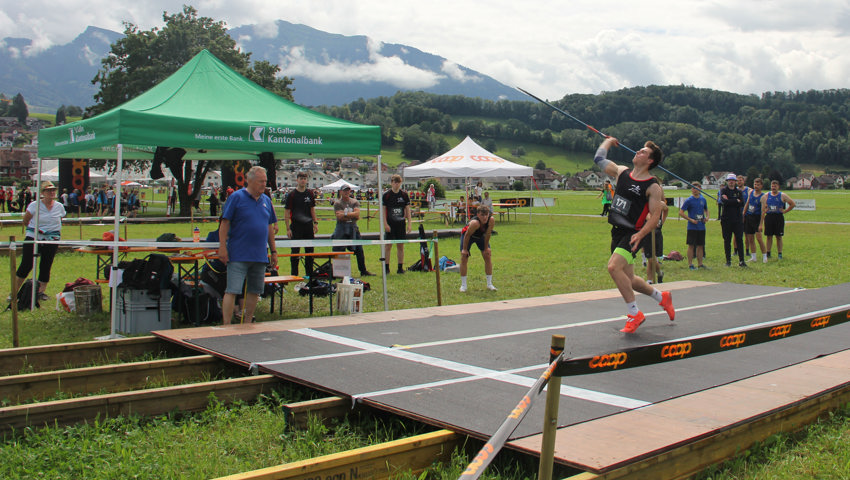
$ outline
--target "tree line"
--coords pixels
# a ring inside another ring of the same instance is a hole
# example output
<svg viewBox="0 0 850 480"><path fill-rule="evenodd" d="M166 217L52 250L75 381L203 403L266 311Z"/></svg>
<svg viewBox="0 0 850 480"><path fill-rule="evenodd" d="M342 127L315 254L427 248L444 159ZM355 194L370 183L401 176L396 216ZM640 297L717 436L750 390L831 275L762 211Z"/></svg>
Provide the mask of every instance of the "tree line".
<svg viewBox="0 0 850 480"><path fill-rule="evenodd" d="M695 180L710 171L732 171L787 179L800 173L800 163L817 163L839 170L850 170L850 89L797 92L767 92L758 97L680 85L636 87L598 94L572 94L552 103L588 124L620 139L623 144L638 148L649 138L661 145L668 157L669 169ZM456 95L440 95L421 92L399 92L393 96L358 100L342 106L316 108L324 113L356 122L381 126L384 145L402 144L402 153L406 158L423 160L446 149L441 134L471 135L480 141L505 140L562 147L566 151L593 153L601 138L589 132L584 126L535 101L493 101ZM618 160L629 161L621 153Z"/></svg>

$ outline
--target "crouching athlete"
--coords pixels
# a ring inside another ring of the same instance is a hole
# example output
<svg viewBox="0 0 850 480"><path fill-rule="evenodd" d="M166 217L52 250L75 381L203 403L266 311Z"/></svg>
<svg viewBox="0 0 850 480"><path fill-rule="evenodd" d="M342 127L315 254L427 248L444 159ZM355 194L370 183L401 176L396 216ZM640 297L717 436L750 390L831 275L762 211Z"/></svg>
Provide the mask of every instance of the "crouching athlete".
<svg viewBox="0 0 850 480"><path fill-rule="evenodd" d="M661 187L650 173L651 169L661 163L663 156L661 149L651 141L646 142L645 146L634 154L632 170L617 164L606 158L609 149L619 144L615 138L611 137L605 139L597 150L594 161L606 174L616 179L616 187L608 218L612 228L611 254L607 267L610 275L627 305L627 321L621 332L632 333L646 320L644 314L638 309L634 291L652 296L666 312L671 322L676 317L670 291L661 292L650 285L643 278L634 275L635 252L639 249L642 241L657 224L662 211L663 193Z"/></svg>

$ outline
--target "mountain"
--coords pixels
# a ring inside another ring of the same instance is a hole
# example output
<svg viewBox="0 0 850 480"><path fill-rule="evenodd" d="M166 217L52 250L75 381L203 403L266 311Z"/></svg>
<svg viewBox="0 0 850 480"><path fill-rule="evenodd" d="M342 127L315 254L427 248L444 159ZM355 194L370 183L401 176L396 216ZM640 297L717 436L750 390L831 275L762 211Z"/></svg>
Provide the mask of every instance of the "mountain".
<svg viewBox="0 0 850 480"><path fill-rule="evenodd" d="M21 93L29 105L39 107L46 112L54 113L61 104L85 107L93 103L93 98L96 88L91 82L101 64L100 61L109 51L111 43L121 38L122 34L94 27L88 27L85 31L69 43L52 47L33 55L28 55L27 50L31 48L32 41L28 39L6 38L0 43L0 65L4 66L0 71L0 91L8 97Z"/></svg>
<svg viewBox="0 0 850 480"><path fill-rule="evenodd" d="M252 60L267 60L280 66L282 73L294 79L295 101L303 105L341 105L358 99L392 95L399 91L417 90L441 94L452 94L496 100L504 98L515 100L524 98L519 92L489 77L445 59L405 45L385 44L365 36L346 36L328 33L303 25L278 20L272 28L247 25L230 29L229 33L243 51L252 52ZM89 26L85 31L68 44L54 46L34 54L27 54L33 43L28 39L6 37L0 44L0 91L9 97L21 92L33 111L54 112L61 105L89 106L97 89L91 82L100 66L100 61L109 51L111 44L124 34Z"/></svg>

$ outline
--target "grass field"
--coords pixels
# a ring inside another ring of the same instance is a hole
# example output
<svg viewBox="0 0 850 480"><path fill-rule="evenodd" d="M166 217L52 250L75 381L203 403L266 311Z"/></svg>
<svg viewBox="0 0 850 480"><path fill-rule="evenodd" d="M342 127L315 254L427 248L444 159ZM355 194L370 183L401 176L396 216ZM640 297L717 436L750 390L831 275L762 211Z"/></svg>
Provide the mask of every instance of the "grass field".
<svg viewBox="0 0 850 480"><path fill-rule="evenodd" d="M0 478L208 478L383 441L420 432L416 426L385 419L347 420L331 430L315 425L303 433L284 432L279 404L297 400L298 392L285 392L256 404L224 408L213 401L205 414L107 420L95 425L27 430L0 443ZM543 192L541 196L557 198L552 208L534 207L531 222L527 210L520 210L518 221L498 222L492 242L496 293L485 289L481 257L474 254L470 261L469 292L460 294L458 274L442 274L443 305L480 302L614 288L605 268L610 237L607 221L598 215L601 208L595 192ZM850 253L850 192L788 192L793 198L814 198L818 209L789 213L783 260L752 264L749 269L723 267L720 227L716 221L708 224L706 271L689 271L686 262L664 262L665 281L696 280L813 288L850 281L850 270L842 265ZM764 446L703 474L705 479L818 478L850 478L850 407L799 435L773 437ZM52 301L35 312L21 312L21 345L35 345L88 340L110 332L106 313L85 319L53 308ZM409 272L387 277L390 310L436 305L434 275ZM64 253L57 256L48 293L52 295L78 276L94 277L94 256L77 253ZM192 234L190 223L128 226L129 239L152 239L167 230L185 238ZM665 250L685 251L685 222L672 216L664 228ZM63 239L97 238L111 226L64 226ZM307 316L306 299L287 291L284 319ZM370 277L372 289L365 297L366 311L383 310L381 277ZM486 478L528 478L530 470L518 470L508 462L497 466ZM0 348L12 346L10 314L0 314ZM458 238L447 238L438 243L439 253L459 261ZM460 458L455 465L429 472L427 478L455 478L466 458ZM366 248L368 268L378 272L378 248ZM160 215L164 210L164 198L154 197L147 215ZM268 303L260 303L257 316L260 322L282 318L268 313ZM418 259L417 245L406 246L406 266ZM359 222L363 231L376 231L377 220ZM21 235L20 227L5 227L0 236ZM331 233L333 221L320 221L320 233ZM9 292L9 272L0 281L0 292ZM434 221L425 224L428 231L446 227ZM216 224L200 224L203 236ZM687 191L667 192L670 196L688 195ZM321 217L330 219L330 210L320 210ZM317 309L327 308L320 298ZM449 192L454 199L460 192Z"/></svg>

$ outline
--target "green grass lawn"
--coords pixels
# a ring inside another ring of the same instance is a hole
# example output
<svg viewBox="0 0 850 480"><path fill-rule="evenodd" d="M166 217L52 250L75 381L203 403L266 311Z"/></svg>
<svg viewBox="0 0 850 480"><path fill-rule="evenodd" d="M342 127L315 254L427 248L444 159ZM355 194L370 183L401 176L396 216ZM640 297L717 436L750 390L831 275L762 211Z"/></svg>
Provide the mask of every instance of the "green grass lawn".
<svg viewBox="0 0 850 480"><path fill-rule="evenodd" d="M284 431L279 403L298 400L297 394L286 393L255 405L224 408L213 402L206 413L188 416L170 415L149 419L117 419L93 425L62 428L28 429L0 443L0 478L112 478L137 476L141 478L206 478L347 449L412 434L410 425L346 422L329 430L315 425L305 432L291 433ZM498 222L492 241L495 293L485 289L482 258L474 253L470 261L469 291L461 295L457 273L442 274L443 304L484 302L614 288L605 267L609 252L610 230L606 219L598 216L601 206L595 192L542 192L542 196L557 198L554 207L534 207L531 222L527 210L521 209L517 221ZM818 210L789 213L783 260L752 264L749 269L724 268L719 222L708 224L706 271L689 271L686 262L664 262L665 281L696 280L811 288L850 282L850 270L843 265L850 253L850 211L847 207L850 192L787 192L794 198L815 198ZM817 478L850 478L850 407L809 430L809 435L779 436L732 462L704 473L706 479ZM54 309L51 301L38 311L20 313L21 345L36 345L90 340L110 332L107 313L86 318ZM410 272L403 275L391 274L387 282L390 309L436 306L435 275ZM94 256L80 253L64 253L57 256L48 293L52 295L78 276L94 278ZM269 314L268 303L260 303L257 315L260 322L307 316L306 299L289 290L283 316ZM185 237L191 235L191 224L128 225L127 236L131 239L151 239L166 231ZM674 218L675 211L664 228L665 250L685 251L685 221ZM97 238L112 226L64 226L64 239ZM365 311L383 311L381 277L370 277L372 290L365 295ZM9 312L0 315L0 348L11 347L11 321ZM440 240L439 253L459 261L458 238ZM487 478L527 478L527 474L506 468L489 472ZM457 465L431 472L427 478L456 478ZM366 248L368 268L378 272L378 247ZM412 243L405 248L406 266L418 259L418 247ZM361 221L362 231L376 231L377 220ZM21 235L20 227L5 227L0 236ZM0 292L10 292L9 273L0 280ZM331 233L333 221L320 221L320 233ZM446 227L433 220L425 225L428 231ZM153 202L147 215L161 215L159 205ZM203 236L216 224L200 223ZM316 305L320 312L328 306L320 298ZM687 191L666 192L670 195L688 195ZM321 210L322 217L330 219L331 211Z"/></svg>

